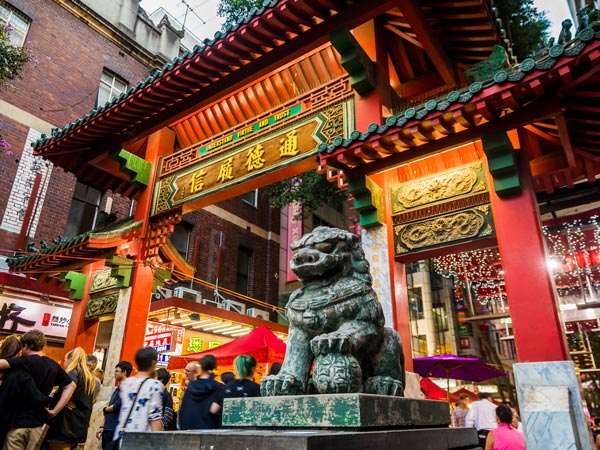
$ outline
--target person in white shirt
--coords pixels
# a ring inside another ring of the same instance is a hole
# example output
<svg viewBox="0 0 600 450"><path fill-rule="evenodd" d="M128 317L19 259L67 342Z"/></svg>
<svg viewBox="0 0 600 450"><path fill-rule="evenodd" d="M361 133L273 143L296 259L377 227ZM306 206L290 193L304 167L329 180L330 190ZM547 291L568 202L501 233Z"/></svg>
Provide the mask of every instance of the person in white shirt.
<svg viewBox="0 0 600 450"><path fill-rule="evenodd" d="M137 374L124 380L120 386L120 392L121 406L118 424L112 441L120 440L124 431L162 431L162 392L164 388L163 384L154 377L157 363L157 351L151 347L145 347L138 350L135 355L135 360L138 370Z"/></svg>
<svg viewBox="0 0 600 450"><path fill-rule="evenodd" d="M476 428L478 435L479 443L482 448L485 447L485 442L489 431L497 427L496 414L496 405L492 402L490 393L480 393L480 400L473 402L470 407L465 419L465 426Z"/></svg>

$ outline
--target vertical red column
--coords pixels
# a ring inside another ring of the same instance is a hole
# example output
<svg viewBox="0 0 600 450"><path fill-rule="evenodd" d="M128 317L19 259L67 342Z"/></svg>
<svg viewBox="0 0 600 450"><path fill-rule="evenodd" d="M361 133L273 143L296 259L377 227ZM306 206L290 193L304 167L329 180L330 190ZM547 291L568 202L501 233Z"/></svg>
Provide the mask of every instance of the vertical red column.
<svg viewBox="0 0 600 450"><path fill-rule="evenodd" d="M82 347L88 355L93 352L99 324L98 320L90 321L84 321L85 313L89 297L89 293L92 276L96 273L94 269L99 265L103 267L103 263L94 263L85 267L83 271L87 276L87 281L83 296L83 300L74 302L68 331L64 345L65 353L76 347Z"/></svg>
<svg viewBox="0 0 600 450"><path fill-rule="evenodd" d="M568 353L558 309L549 272L547 268L545 247L534 189L528 162L524 151L516 151L515 155L522 189L521 193L501 198L490 188L490 195L498 244L504 270L505 286L510 309L518 362L558 361L567 359Z"/></svg>
<svg viewBox="0 0 600 450"><path fill-rule="evenodd" d="M154 274L151 268L145 264L147 256L146 247L141 241L134 246L130 246L128 252L133 258L134 264L129 305L121 350L121 358L132 362L135 352L143 345L146 329L146 325L151 299L153 280ZM134 215L134 221L143 220L141 239L143 240L147 234L149 218L151 213L153 190L158 174L158 161L160 156L164 156L173 153L175 134L170 130L166 128L156 132L149 137L145 158L152 166L149 185L139 197Z"/></svg>

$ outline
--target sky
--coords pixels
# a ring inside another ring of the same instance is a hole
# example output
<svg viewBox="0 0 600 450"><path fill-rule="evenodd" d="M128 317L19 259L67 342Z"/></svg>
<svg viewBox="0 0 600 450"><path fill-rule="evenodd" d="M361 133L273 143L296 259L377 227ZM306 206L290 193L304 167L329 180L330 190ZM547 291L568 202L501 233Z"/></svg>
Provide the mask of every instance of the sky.
<svg viewBox="0 0 600 450"><path fill-rule="evenodd" d="M166 10L181 23L185 23L185 27L201 40L208 38L212 39L215 32L220 30L223 19L216 15L218 0L143 0L139 3L150 15L161 6ZM539 10L546 11L548 19L551 21L550 36L557 38L560 32L562 20L570 16L566 0L534 0L535 5ZM570 29L574 33L575 29Z"/></svg>

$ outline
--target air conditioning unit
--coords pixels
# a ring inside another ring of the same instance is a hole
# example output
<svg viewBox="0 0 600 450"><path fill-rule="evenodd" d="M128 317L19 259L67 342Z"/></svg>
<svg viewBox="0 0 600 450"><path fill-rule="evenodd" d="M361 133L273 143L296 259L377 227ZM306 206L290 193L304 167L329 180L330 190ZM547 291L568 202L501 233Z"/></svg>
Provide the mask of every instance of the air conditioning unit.
<svg viewBox="0 0 600 450"><path fill-rule="evenodd" d="M244 303L227 299L223 301L223 308L230 311L236 312L240 314L245 314L246 312L246 306Z"/></svg>
<svg viewBox="0 0 600 450"><path fill-rule="evenodd" d="M222 308L222 304L214 300L207 299L203 298L201 301L202 304L215 307L218 308Z"/></svg>
<svg viewBox="0 0 600 450"><path fill-rule="evenodd" d="M183 287L176 287L173 291L173 296L176 297L196 302L200 303L202 300L201 293L198 292L192 289L187 288Z"/></svg>
<svg viewBox="0 0 600 450"><path fill-rule="evenodd" d="M264 320L269 320L269 312L256 308L248 308L246 311L246 315Z"/></svg>

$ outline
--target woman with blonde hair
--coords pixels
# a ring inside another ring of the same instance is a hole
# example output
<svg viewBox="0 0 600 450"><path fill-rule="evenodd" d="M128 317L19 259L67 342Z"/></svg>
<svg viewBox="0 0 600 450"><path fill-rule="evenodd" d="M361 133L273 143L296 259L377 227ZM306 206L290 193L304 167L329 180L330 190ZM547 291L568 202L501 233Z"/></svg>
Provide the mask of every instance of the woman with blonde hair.
<svg viewBox="0 0 600 450"><path fill-rule="evenodd" d="M65 354L65 370L76 384L76 389L69 403L50 423L50 427L47 439L50 445L50 450L68 450L81 443L85 443L87 436L87 431L92 411L93 399L97 381L87 365L86 354L82 347L78 347Z"/></svg>

